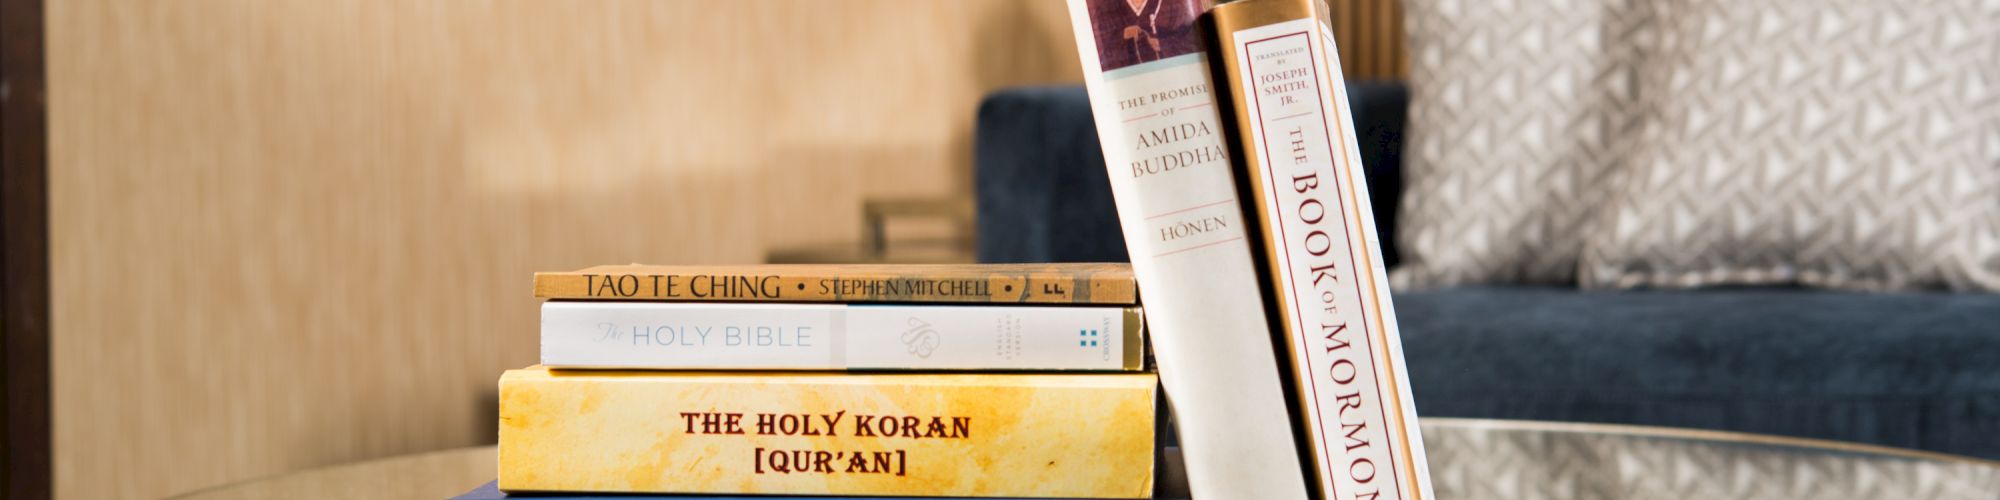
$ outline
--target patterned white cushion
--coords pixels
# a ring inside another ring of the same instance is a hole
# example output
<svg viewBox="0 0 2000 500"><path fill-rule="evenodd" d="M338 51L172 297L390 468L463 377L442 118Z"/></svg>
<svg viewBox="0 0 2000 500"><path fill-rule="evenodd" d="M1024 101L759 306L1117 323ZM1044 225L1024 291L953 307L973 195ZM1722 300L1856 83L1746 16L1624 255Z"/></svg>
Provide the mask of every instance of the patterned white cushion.
<svg viewBox="0 0 2000 500"><path fill-rule="evenodd" d="M1908 456L1861 446L1794 442L1788 439L1647 428L1619 429L1607 426L1426 418L1421 424L1436 498L1494 500L1599 500L1773 499L1850 500L1915 499L1934 500L1992 500L2000 489L2000 466L1968 459Z"/></svg>
<svg viewBox="0 0 2000 500"><path fill-rule="evenodd" d="M1395 285L1404 289L1487 282L1573 283L1591 223L1615 185L1616 168L1624 162L1637 118L1634 81L1640 37L1647 18L1642 1L1562 0L1408 0L1406 13L1411 61L1412 100L1403 156L1407 183L1398 236L1404 264L1391 273Z"/></svg>
<svg viewBox="0 0 2000 500"><path fill-rule="evenodd" d="M1940 286L1956 290L2000 290L2000 0L1672 0L1652 3L1654 30L1640 74L1641 122L1620 193L1595 225L1582 264L1582 284L1597 287L1685 287L1716 284L1798 283L1836 288L1884 290Z"/></svg>

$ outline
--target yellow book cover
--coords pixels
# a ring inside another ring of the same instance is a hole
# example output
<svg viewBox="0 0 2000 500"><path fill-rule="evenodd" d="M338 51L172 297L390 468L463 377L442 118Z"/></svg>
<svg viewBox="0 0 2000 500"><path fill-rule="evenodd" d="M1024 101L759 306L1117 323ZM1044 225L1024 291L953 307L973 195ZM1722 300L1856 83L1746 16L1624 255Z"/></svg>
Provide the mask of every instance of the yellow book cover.
<svg viewBox="0 0 2000 500"><path fill-rule="evenodd" d="M509 371L500 379L499 488L508 491L625 492L641 493L1128 498L1149 498L1153 486L1156 377L1150 374L876 374L727 372L565 371L535 367Z"/></svg>
<svg viewBox="0 0 2000 500"><path fill-rule="evenodd" d="M535 274L535 296L548 299L621 300L848 302L1055 303L1136 305L1137 286L1129 264L1091 263L1060 263L1056 264L929 264L907 265L863 264L846 265L790 264L722 266L678 266L632 265L599 266L572 272L544 272Z"/></svg>

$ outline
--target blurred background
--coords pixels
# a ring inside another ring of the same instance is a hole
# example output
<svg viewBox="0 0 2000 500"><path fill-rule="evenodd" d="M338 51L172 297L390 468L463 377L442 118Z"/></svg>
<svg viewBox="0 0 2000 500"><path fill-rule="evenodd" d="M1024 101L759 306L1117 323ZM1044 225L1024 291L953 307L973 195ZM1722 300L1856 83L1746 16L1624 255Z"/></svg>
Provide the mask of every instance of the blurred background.
<svg viewBox="0 0 2000 500"><path fill-rule="evenodd" d="M750 263L866 249L869 202L912 200L963 204L970 195L973 119L980 97L1001 87L1081 81L1067 17L1061 0L635 1L571 2L7 1L9 217L29 215L45 194L46 296L34 298L35 233L32 220L8 225L9 491L25 499L52 488L63 499L153 498L319 466L492 442L495 383L500 370L534 364L538 345L530 273L616 263ZM1376 55L1348 57L1351 78L1402 72L1395 24L1387 2L1354 2L1343 48ZM33 181L34 130L22 122L46 105L46 189ZM963 220L911 233L966 239ZM33 431L39 393L50 429L39 447ZM34 390L38 341L45 344L46 388Z"/></svg>

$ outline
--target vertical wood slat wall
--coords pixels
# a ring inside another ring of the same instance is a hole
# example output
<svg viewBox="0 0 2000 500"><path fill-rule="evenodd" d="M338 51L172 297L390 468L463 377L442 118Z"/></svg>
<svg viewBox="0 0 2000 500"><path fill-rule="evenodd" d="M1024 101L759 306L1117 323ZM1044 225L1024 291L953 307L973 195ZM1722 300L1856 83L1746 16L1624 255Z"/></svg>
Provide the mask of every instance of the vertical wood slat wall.
<svg viewBox="0 0 2000 500"><path fill-rule="evenodd" d="M1346 79L1353 80L1395 79L1406 76L1408 66L1400 0L1327 0L1334 14L1334 30Z"/></svg>
<svg viewBox="0 0 2000 500"><path fill-rule="evenodd" d="M497 424L494 384L502 370L536 363L538 307L525 281L532 272L631 262L714 264L759 262L770 249L859 241L865 199L946 196L970 188L974 121L980 97L1002 87L1082 81L1065 5L1061 0L793 0L529 2L202 0L171 2L49 1L47 16L0 16L0 23L48 19L48 224L52 386L54 484L59 500L145 499L340 463L492 442ZM18 333L10 310L5 331Z"/></svg>

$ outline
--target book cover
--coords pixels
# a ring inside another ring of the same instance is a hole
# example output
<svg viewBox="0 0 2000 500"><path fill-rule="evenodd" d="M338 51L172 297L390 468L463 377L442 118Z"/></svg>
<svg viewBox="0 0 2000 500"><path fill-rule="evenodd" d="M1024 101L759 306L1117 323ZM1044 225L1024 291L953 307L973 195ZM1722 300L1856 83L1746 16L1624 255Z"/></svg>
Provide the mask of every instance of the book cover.
<svg viewBox="0 0 2000 500"><path fill-rule="evenodd" d="M1217 79L1236 127L1231 133L1258 236L1257 243L1274 294L1272 304L1289 358L1319 494L1324 499L1427 500L1433 497L1394 314L1373 221L1326 5L1318 0L1245 0L1217 6L1207 18L1215 43Z"/></svg>
<svg viewBox="0 0 2000 500"><path fill-rule="evenodd" d="M747 496L736 495L722 496L603 494L544 494L510 495L499 489L497 481L489 481L474 489L451 499L452 500L492 500L515 499L548 500L643 500L647 499L662 500L829 500L822 496L767 496L763 495ZM951 498L955 497L890 497L886 496L860 497L840 497L844 500L917 500ZM996 498L991 500L1007 500ZM1013 500L1025 500L1017 498Z"/></svg>
<svg viewBox="0 0 2000 500"><path fill-rule="evenodd" d="M599 266L572 272L544 272L535 274L535 294L539 298L577 300L655 300L690 301L1021 303L1136 305L1137 291L1131 267L1125 264L1059 263L1055 264L864 264L842 265L818 264L784 264L729 266L662 266L640 265Z"/></svg>
<svg viewBox="0 0 2000 500"><path fill-rule="evenodd" d="M1305 499L1304 469L1285 399L1280 370L1235 183L1196 20L1209 4L1200 0L1068 0L1069 13L1117 209L1134 272L1147 303L1146 314L1155 362L1178 426L1191 491L1199 498Z"/></svg>
<svg viewBox="0 0 2000 500"><path fill-rule="evenodd" d="M507 498L529 498L553 500L598 500L621 499L633 500L645 498L691 500L812 500L829 498L822 496L717 495L697 496L670 494L590 493L525 493L513 496L501 490L496 480L487 482L472 490L453 498L453 500L497 500ZM1156 461L1157 468L1153 498L1160 500L1189 500L1184 471L1178 466L1182 463L1180 449L1176 446L1164 446L1158 450ZM915 499L926 498L953 498L949 497L871 497L847 496L841 498L860 500Z"/></svg>
<svg viewBox="0 0 2000 500"><path fill-rule="evenodd" d="M534 491L723 494L1144 498L1153 492L1155 376L1148 374L881 374L606 371L564 371L535 367L509 371L500 379L499 489L511 492Z"/></svg>
<svg viewBox="0 0 2000 500"><path fill-rule="evenodd" d="M1138 307L1074 306L663 302L548 301L542 307L542 365L560 368L838 370L1071 370L1137 371L1143 368L1143 324Z"/></svg>

